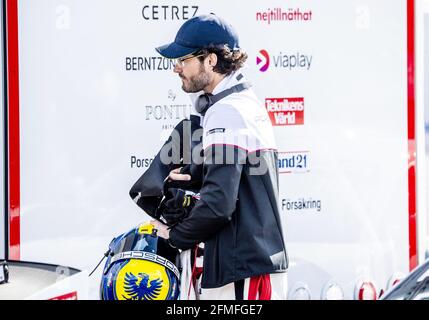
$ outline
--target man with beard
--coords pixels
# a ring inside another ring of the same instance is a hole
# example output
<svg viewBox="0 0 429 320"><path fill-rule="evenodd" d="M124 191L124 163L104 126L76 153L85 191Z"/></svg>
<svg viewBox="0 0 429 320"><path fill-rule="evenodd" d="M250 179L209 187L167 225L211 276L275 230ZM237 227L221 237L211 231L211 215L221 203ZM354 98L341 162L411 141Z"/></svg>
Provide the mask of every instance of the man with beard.
<svg viewBox="0 0 429 320"><path fill-rule="evenodd" d="M288 259L284 242L278 199L277 149L270 120L264 107L257 98L240 70L247 58L247 54L240 48L238 35L230 24L214 14L196 16L185 22L181 27L172 43L156 48L162 56L173 60L175 73L181 78L183 90L188 93L201 93L195 103L195 108L201 116L203 131L202 143L204 152L203 174L200 198L187 216L174 226L168 227L157 221L151 221L158 230L158 235L168 240L171 246L183 250L194 248L200 243L205 243L200 299L286 299ZM179 181L190 181L193 177L176 168L170 173L169 179Z"/></svg>

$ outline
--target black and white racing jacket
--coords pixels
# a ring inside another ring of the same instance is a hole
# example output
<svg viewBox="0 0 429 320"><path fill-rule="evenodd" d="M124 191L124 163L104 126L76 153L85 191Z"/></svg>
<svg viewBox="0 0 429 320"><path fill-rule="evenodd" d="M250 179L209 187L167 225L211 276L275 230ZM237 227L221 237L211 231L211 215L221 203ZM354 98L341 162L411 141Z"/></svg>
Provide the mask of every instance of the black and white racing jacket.
<svg viewBox="0 0 429 320"><path fill-rule="evenodd" d="M205 243L202 288L216 288L238 280L258 275L286 271L288 267L288 260L282 230L278 199L278 186L277 151L272 127L266 111L251 88L237 93L233 93L213 105L201 120L203 131L204 164L203 173L203 183L200 193L200 199L192 210L187 218L170 230L170 243L181 249L189 249L201 242ZM238 72L222 80L214 90L214 95L245 80L237 77Z"/></svg>

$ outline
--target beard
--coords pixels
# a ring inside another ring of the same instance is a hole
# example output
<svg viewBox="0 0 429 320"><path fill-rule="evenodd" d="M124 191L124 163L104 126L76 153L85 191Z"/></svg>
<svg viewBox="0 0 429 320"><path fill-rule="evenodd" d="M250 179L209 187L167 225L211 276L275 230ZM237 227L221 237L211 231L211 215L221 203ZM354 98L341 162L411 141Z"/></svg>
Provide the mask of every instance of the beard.
<svg viewBox="0 0 429 320"><path fill-rule="evenodd" d="M196 75L192 76L188 79L187 79L181 75L180 76L183 82L182 87L183 90L187 93L195 93L201 91L211 83L210 75L207 73L203 64L201 64L199 69L199 73Z"/></svg>

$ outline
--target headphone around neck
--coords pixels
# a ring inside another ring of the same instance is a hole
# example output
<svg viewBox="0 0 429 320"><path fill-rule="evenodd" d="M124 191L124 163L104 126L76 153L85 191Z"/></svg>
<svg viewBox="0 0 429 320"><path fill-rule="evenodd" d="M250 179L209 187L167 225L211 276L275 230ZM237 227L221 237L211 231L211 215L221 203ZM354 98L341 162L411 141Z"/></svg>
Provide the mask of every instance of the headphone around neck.
<svg viewBox="0 0 429 320"><path fill-rule="evenodd" d="M245 83L240 83L215 95L208 93L203 94L199 96L196 102L195 108L197 112L204 116L208 109L214 104L220 100L233 93L237 93L250 88L251 84L247 82L243 82ZM237 80L242 79L241 73L237 78Z"/></svg>

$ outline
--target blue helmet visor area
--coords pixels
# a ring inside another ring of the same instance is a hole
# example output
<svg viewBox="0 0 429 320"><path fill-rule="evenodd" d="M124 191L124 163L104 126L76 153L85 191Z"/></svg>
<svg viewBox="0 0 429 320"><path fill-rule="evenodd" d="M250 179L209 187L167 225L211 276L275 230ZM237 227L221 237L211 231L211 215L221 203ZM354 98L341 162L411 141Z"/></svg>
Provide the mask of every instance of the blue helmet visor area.
<svg viewBox="0 0 429 320"><path fill-rule="evenodd" d="M155 253L157 252L157 248L158 238L155 234L141 234L138 232L138 228L135 228L130 231L124 234L113 240L110 246L111 252L114 256L115 255L122 252L135 251L141 251Z"/></svg>

